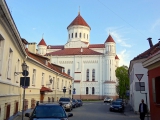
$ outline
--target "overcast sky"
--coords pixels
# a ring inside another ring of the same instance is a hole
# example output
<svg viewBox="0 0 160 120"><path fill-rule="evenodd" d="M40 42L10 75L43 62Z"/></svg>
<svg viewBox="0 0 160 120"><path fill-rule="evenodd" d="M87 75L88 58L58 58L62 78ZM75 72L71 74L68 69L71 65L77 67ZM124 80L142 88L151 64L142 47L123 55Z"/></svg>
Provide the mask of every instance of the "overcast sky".
<svg viewBox="0 0 160 120"><path fill-rule="evenodd" d="M22 38L24 38L29 42L35 42L38 44L42 38L42 34L47 45L64 45L67 41L68 36L67 27L73 20L78 14L79 8L80 5L80 13L81 15L89 25L91 27L90 40L90 44L103 44L110 33L114 39L116 43L116 48L117 54L120 59L120 65L125 65L129 66L129 62L135 57L149 48L149 44L147 40L148 37L151 37L153 44L157 43L160 36L160 0L6 0L8 6L15 23Z"/></svg>

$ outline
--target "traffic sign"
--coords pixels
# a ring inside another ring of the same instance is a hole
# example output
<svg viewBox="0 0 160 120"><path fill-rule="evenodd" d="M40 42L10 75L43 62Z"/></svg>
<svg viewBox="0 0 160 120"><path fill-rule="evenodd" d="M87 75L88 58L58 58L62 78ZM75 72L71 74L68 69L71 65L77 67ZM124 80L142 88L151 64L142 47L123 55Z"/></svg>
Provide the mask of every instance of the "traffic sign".
<svg viewBox="0 0 160 120"><path fill-rule="evenodd" d="M141 81L142 78L144 74L135 74L138 80Z"/></svg>

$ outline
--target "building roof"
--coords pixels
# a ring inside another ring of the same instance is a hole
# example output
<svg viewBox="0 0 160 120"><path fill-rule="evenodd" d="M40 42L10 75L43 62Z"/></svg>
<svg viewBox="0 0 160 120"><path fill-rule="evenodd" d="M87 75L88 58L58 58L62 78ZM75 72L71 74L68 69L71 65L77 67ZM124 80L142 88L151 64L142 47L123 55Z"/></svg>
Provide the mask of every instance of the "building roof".
<svg viewBox="0 0 160 120"><path fill-rule="evenodd" d="M157 48L159 44L158 43L156 44L152 47L140 54L133 59L133 60L144 59L142 58L147 58L157 52L159 50Z"/></svg>
<svg viewBox="0 0 160 120"><path fill-rule="evenodd" d="M51 92L53 91L49 88L42 86L40 90L40 92Z"/></svg>
<svg viewBox="0 0 160 120"><path fill-rule="evenodd" d="M119 59L119 58L116 54L115 59Z"/></svg>
<svg viewBox="0 0 160 120"><path fill-rule="evenodd" d="M38 45L42 45L47 46L43 38L42 38Z"/></svg>
<svg viewBox="0 0 160 120"><path fill-rule="evenodd" d="M115 42L112 37L113 36L109 35L105 42L105 43L108 42L114 42L115 44Z"/></svg>
<svg viewBox="0 0 160 120"><path fill-rule="evenodd" d="M74 55L101 55L103 54L92 50L88 48L69 48L65 48L65 49L53 52L49 53L46 54L46 55L59 56ZM82 53L81 50L81 49L82 49Z"/></svg>
<svg viewBox="0 0 160 120"><path fill-rule="evenodd" d="M90 48L105 48L105 44L91 44L87 47Z"/></svg>
<svg viewBox="0 0 160 120"><path fill-rule="evenodd" d="M76 25L80 25L89 27L91 29L90 27L82 17L80 14L80 12L77 17L73 20L67 28L67 29L71 26Z"/></svg>
<svg viewBox="0 0 160 120"><path fill-rule="evenodd" d="M48 44L47 49L63 49L64 47L64 45L58 45L52 46L54 45L49 45Z"/></svg>

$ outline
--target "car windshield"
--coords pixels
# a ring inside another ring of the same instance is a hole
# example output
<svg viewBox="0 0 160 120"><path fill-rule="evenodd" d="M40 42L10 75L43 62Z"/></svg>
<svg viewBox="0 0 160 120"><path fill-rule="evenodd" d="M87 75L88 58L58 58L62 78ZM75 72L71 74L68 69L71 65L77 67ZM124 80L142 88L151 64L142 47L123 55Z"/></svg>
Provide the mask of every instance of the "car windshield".
<svg viewBox="0 0 160 120"><path fill-rule="evenodd" d="M112 105L121 105L121 102L113 102Z"/></svg>
<svg viewBox="0 0 160 120"><path fill-rule="evenodd" d="M59 102L60 101L65 101L69 102L70 100L67 98L60 98Z"/></svg>
<svg viewBox="0 0 160 120"><path fill-rule="evenodd" d="M66 118L67 117L65 112L62 107L57 105L57 106L48 105L44 106L43 105L41 106L37 106L33 112L33 118Z"/></svg>

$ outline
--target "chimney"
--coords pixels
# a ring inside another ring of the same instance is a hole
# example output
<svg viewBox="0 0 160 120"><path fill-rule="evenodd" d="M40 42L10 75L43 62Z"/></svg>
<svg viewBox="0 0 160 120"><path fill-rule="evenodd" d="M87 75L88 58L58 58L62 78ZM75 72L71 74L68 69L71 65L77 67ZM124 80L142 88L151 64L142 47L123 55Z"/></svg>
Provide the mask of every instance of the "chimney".
<svg viewBox="0 0 160 120"><path fill-rule="evenodd" d="M28 43L28 50L33 53L36 54L36 43Z"/></svg>
<svg viewBox="0 0 160 120"><path fill-rule="evenodd" d="M152 38L150 38L146 39L149 41L150 48L152 48L153 47Z"/></svg>
<svg viewBox="0 0 160 120"><path fill-rule="evenodd" d="M81 46L81 52L83 52L83 48Z"/></svg>

